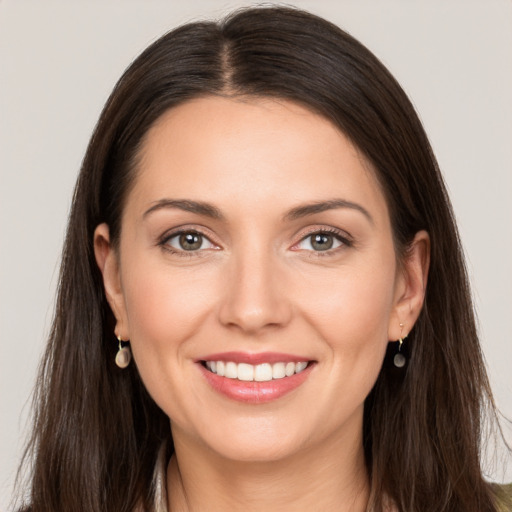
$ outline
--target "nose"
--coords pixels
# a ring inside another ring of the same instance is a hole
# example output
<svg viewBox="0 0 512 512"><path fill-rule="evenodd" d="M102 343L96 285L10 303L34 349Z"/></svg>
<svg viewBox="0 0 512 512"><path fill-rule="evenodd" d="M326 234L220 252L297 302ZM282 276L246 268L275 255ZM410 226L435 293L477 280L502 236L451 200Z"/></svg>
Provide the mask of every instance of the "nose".
<svg viewBox="0 0 512 512"><path fill-rule="evenodd" d="M292 306L286 291L286 279L278 261L266 251L260 249L252 252L233 256L228 269L223 298L219 311L219 320L224 326L242 331L247 334L258 335L268 330L283 327L289 323L292 315Z"/></svg>

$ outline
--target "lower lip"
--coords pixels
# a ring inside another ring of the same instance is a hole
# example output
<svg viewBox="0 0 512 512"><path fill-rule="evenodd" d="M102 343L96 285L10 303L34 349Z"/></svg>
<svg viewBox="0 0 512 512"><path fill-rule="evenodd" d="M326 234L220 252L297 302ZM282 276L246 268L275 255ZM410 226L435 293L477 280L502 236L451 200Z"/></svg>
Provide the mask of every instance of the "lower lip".
<svg viewBox="0 0 512 512"><path fill-rule="evenodd" d="M289 377L262 382L250 381L242 381L219 376L205 368L202 364L198 363L206 379L213 389L227 397L234 400L247 403L256 404L267 403L278 399L289 393L297 388L307 379L314 364L310 363L307 368L301 372Z"/></svg>

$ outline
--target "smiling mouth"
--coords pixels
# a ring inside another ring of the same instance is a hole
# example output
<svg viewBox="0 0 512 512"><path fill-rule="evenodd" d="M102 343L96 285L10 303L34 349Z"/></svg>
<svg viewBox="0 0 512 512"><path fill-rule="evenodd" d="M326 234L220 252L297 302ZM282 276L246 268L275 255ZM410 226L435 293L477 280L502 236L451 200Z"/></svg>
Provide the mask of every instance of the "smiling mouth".
<svg viewBox="0 0 512 512"><path fill-rule="evenodd" d="M266 382L286 378L302 372L309 366L310 362L306 361L296 362L287 362L265 363L254 365L246 363L240 363L221 361L202 361L203 366L216 375L230 379L248 382Z"/></svg>

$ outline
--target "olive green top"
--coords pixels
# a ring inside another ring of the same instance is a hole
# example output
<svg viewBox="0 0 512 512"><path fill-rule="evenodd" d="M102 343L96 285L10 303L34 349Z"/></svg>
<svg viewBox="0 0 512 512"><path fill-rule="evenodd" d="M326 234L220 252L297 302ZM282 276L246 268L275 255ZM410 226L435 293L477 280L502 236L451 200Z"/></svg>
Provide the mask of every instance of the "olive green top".
<svg viewBox="0 0 512 512"><path fill-rule="evenodd" d="M502 512L512 512L512 483L510 484L497 486L498 503L499 511Z"/></svg>

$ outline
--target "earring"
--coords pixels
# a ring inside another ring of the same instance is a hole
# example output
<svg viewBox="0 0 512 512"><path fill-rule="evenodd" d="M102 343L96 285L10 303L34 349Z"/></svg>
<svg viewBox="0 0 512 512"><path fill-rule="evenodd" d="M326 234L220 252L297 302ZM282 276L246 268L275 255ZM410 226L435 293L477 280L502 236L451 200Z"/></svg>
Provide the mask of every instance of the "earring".
<svg viewBox="0 0 512 512"><path fill-rule="evenodd" d="M118 351L115 357L115 362L118 367L122 369L126 368L129 364L131 360L131 352L128 346L123 347L121 337L117 335L118 343L119 343L118 347Z"/></svg>
<svg viewBox="0 0 512 512"><path fill-rule="evenodd" d="M401 332L400 337L398 341L399 344L397 353L394 355L393 362L395 366L395 367L400 368L404 367L406 363L406 357L401 353L401 349L403 344L403 340L408 336L402 336L403 325L404 324L400 323Z"/></svg>

